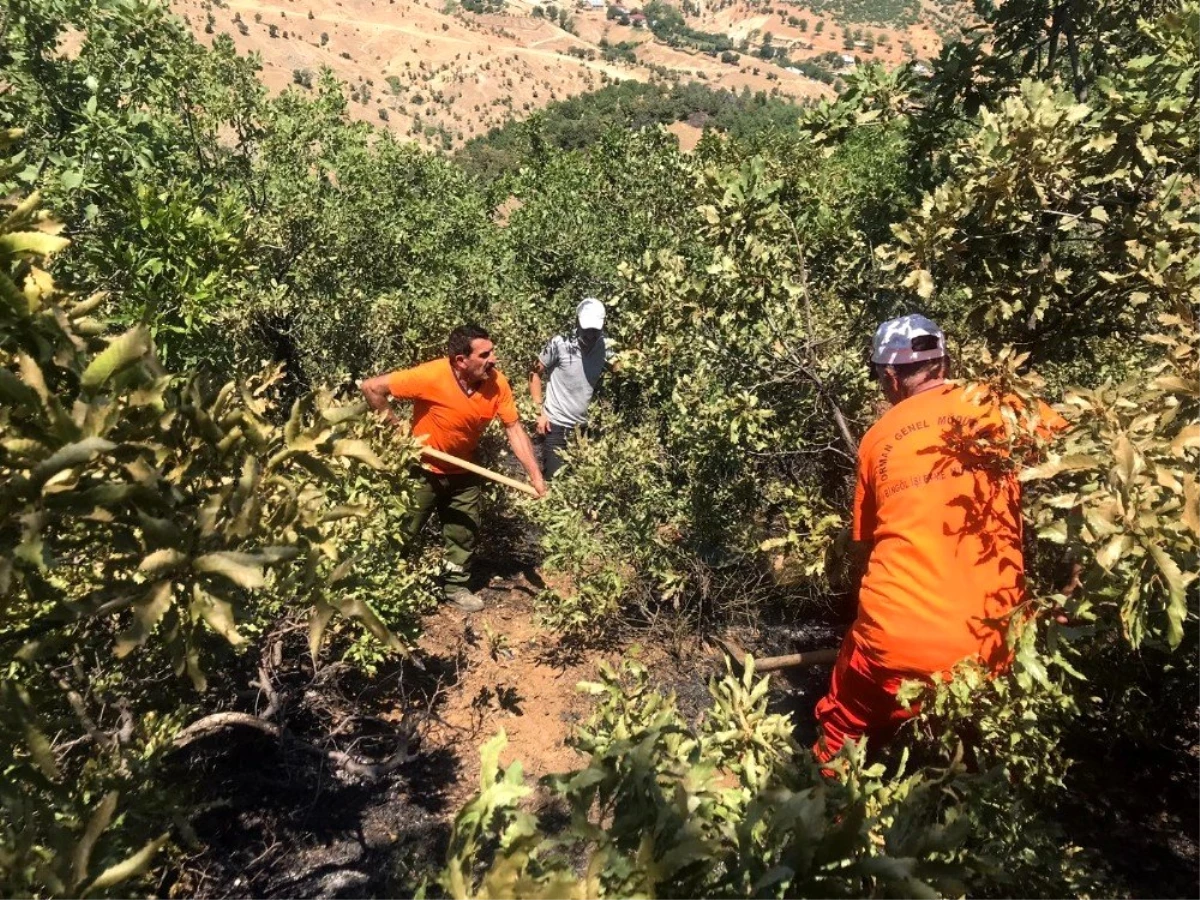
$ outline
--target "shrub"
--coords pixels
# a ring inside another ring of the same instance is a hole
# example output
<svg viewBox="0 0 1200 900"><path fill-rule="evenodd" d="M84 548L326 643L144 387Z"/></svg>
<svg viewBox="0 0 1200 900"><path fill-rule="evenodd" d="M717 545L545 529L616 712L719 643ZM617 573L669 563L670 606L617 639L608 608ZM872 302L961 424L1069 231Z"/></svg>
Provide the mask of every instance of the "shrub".
<svg viewBox="0 0 1200 900"><path fill-rule="evenodd" d="M967 832L946 803L959 786L960 769L883 779L883 766L866 766L861 753L850 753L836 763L841 779L824 778L791 740L791 722L767 711L767 680L754 680L752 665L741 680L728 675L708 686L714 704L699 727L683 720L673 698L651 691L644 667L627 661L619 672L603 667L600 682L580 686L600 699L597 711L575 738L576 747L590 757L585 769L546 779L545 785L572 813L564 839L547 838L542 823L517 805L526 794L519 762L502 771L497 762L506 742L503 732L482 748L481 792L456 817L441 883L452 896L517 893L529 897L665 895L692 896L759 896L765 886L790 896L890 893L960 893L968 868L957 851ZM583 854L583 879L563 851L568 846ZM494 861L483 853L495 845Z"/></svg>
<svg viewBox="0 0 1200 900"><path fill-rule="evenodd" d="M275 419L271 398L280 377L277 368L249 381L209 389L196 377L174 378L158 363L149 329L142 325L111 336L99 314L105 294L82 299L58 292L39 264L67 245L55 223L39 214L36 196L2 206L6 215L0 242L0 380L9 399L0 414L8 448L0 460L0 531L7 535L0 561L7 618L0 641L25 645L0 682L4 705L0 739L12 768L0 795L0 819L7 834L18 835L0 870L6 891L23 894L98 892L141 876L170 837L163 829L176 801L155 779L162 752L196 705L155 682L123 679L136 653L149 671L186 677L201 692L221 646L243 647L278 615L284 598L311 611L313 654L335 612L354 618L374 635L385 653L404 649L365 601L340 591L351 567L340 539L355 536L343 523L369 511L328 504L323 485L343 478L351 461L383 469L356 410L297 400L284 424ZM96 662L92 683L71 685L53 672L85 657ZM119 731L106 741L96 725L111 701L122 707ZM73 753L57 743L63 732L83 731L88 750ZM116 815L122 796L141 812Z"/></svg>

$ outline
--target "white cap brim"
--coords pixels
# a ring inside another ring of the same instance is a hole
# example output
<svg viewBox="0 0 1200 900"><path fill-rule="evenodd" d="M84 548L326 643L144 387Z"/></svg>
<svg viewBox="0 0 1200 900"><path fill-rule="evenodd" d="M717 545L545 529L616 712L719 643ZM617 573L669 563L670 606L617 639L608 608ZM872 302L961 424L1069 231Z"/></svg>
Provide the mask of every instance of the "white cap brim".
<svg viewBox="0 0 1200 900"><path fill-rule="evenodd" d="M876 331L873 342L872 362L879 365L904 365L939 359L946 356L944 333L933 321L919 314L910 314L883 322ZM937 346L914 350L913 344L918 338L934 338Z"/></svg>
<svg viewBox="0 0 1200 900"><path fill-rule="evenodd" d="M946 354L942 348L930 350L918 351L901 349L897 350L887 350L874 355L872 361L877 364L886 365L903 365L943 358Z"/></svg>

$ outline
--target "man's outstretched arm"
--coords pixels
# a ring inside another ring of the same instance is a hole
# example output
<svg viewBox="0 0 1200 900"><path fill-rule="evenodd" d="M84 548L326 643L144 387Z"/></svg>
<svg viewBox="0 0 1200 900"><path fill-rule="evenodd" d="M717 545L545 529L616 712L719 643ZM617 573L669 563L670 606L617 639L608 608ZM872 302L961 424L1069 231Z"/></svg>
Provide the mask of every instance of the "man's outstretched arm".
<svg viewBox="0 0 1200 900"><path fill-rule="evenodd" d="M531 371L529 384L531 397L538 409L538 415L536 421L536 429L539 434L548 434L550 422L543 409L543 376L547 370L540 359L535 361L534 365Z"/></svg>
<svg viewBox="0 0 1200 900"><path fill-rule="evenodd" d="M396 426L402 425L402 420L397 416L390 403L391 394L388 375L383 375L363 380L360 384L360 388L369 406L374 410L382 414L387 421Z"/></svg>
<svg viewBox="0 0 1200 900"><path fill-rule="evenodd" d="M541 497L546 493L546 486L540 469L536 460L532 443L521 423L517 421L511 425L505 426L506 436L514 454L527 472L531 484Z"/></svg>

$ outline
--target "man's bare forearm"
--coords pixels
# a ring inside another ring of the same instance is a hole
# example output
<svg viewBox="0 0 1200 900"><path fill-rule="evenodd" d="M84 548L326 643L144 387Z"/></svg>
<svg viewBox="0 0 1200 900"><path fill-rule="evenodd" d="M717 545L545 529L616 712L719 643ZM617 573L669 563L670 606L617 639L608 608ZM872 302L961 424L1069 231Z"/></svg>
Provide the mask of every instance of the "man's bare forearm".
<svg viewBox="0 0 1200 900"><path fill-rule="evenodd" d="M535 364L530 376L530 390L531 396L538 409L535 426L538 433L544 435L550 431L550 423L543 406L543 384L542 377L545 371L544 366L539 359Z"/></svg>
<svg viewBox="0 0 1200 900"><path fill-rule="evenodd" d="M540 409L543 403L543 387L540 366L532 371L529 384L531 397L536 405Z"/></svg>
<svg viewBox="0 0 1200 900"><path fill-rule="evenodd" d="M531 485L541 494L545 492L545 484L540 468L537 463L532 443L522 425L518 422L506 427L506 435L514 454L528 474Z"/></svg>
<svg viewBox="0 0 1200 900"><path fill-rule="evenodd" d="M374 378L366 379L361 382L360 388L370 408L382 414L386 420L395 425L402 424L401 419L397 416L390 403L391 396L386 376L379 376Z"/></svg>

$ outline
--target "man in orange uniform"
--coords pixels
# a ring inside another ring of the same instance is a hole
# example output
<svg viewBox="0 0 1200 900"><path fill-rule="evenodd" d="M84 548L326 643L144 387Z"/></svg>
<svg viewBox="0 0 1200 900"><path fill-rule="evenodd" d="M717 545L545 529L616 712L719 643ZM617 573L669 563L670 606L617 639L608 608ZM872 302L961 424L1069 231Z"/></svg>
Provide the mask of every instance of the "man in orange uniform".
<svg viewBox="0 0 1200 900"><path fill-rule="evenodd" d="M915 710L904 710L895 698L902 681L946 671L965 658L976 658L993 667L1004 663L1006 615L1024 599L1020 490L1014 473L980 463L962 437L988 435L994 440L1006 433L998 408L973 402L963 387L946 384L949 363L942 331L932 321L915 314L886 322L875 332L872 366L891 407L868 432L860 444L852 537L870 549L859 593L857 617L843 643L827 694L814 710L821 733L813 751L824 763L848 740L886 741Z"/></svg>
<svg viewBox="0 0 1200 900"><path fill-rule="evenodd" d="M390 405L390 398L413 401L412 435L425 437L428 446L471 462L481 437L492 420L498 417L503 423L510 446L540 496L547 490L529 437L521 425L509 382L497 368L494 347L487 331L474 325L456 328L449 337L446 357L363 381L360 387L370 406L395 423L401 423ZM470 567L480 525L481 478L449 464L429 459L420 469L414 512L405 529L407 539L414 539L436 508L442 529L446 571L444 586L446 601L466 612L482 610L484 601L469 589Z"/></svg>

